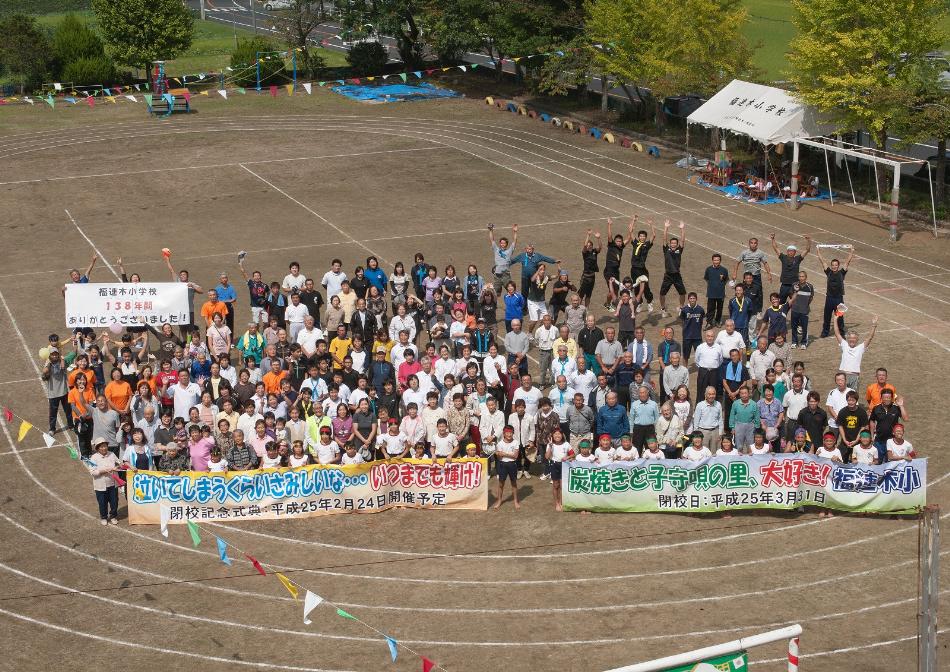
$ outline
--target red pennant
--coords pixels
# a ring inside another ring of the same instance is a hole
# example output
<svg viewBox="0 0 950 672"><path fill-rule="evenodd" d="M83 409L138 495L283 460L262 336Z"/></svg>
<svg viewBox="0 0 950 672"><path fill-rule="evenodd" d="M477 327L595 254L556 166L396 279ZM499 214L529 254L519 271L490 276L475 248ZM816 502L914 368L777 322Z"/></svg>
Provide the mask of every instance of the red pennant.
<svg viewBox="0 0 950 672"><path fill-rule="evenodd" d="M354 84L360 85L361 81L359 78L356 78L353 80Z"/></svg>
<svg viewBox="0 0 950 672"><path fill-rule="evenodd" d="M114 473L109 474L116 484L121 487L126 485L126 482L120 477Z"/></svg>
<svg viewBox="0 0 950 672"><path fill-rule="evenodd" d="M261 575L266 576L266 572L258 560L257 560L249 554L245 554L246 558L251 562L254 567Z"/></svg>
<svg viewBox="0 0 950 672"><path fill-rule="evenodd" d="M4 417L6 422L12 422L14 419L14 415L12 411L8 408L4 407L3 410Z"/></svg>
<svg viewBox="0 0 950 672"><path fill-rule="evenodd" d="M426 75L431 75L434 71L435 73L435 69L429 69L425 70L425 72Z"/></svg>
<svg viewBox="0 0 950 672"><path fill-rule="evenodd" d="M436 665L434 662L425 657L422 657L422 668L423 672L430 672Z"/></svg>
<svg viewBox="0 0 950 672"><path fill-rule="evenodd" d="M277 86L275 85L271 85L269 90L272 97L277 97Z"/></svg>
<svg viewBox="0 0 950 672"><path fill-rule="evenodd" d="M87 96L87 100L88 104L90 107L94 107L94 100L92 96Z"/></svg>

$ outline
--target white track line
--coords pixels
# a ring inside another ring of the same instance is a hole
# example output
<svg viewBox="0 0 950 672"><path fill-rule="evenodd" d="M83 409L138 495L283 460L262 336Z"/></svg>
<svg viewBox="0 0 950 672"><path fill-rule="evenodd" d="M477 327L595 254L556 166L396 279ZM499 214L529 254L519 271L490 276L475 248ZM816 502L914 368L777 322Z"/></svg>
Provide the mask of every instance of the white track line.
<svg viewBox="0 0 950 672"><path fill-rule="evenodd" d="M889 646L896 644L919 639L917 634L900 638L879 642L869 644L803 654L798 655L800 659L814 658L858 651ZM788 663L788 656L783 657L749 662L749 666L762 664L777 663ZM944 635L950 632L950 627L936 631L938 635Z"/></svg>
<svg viewBox="0 0 950 672"><path fill-rule="evenodd" d="M121 277L112 266L105 255L99 250L93 242L80 227L79 225L68 209L64 209L65 213L78 232L89 244L102 262L110 271L116 279L117 281L121 281Z"/></svg>

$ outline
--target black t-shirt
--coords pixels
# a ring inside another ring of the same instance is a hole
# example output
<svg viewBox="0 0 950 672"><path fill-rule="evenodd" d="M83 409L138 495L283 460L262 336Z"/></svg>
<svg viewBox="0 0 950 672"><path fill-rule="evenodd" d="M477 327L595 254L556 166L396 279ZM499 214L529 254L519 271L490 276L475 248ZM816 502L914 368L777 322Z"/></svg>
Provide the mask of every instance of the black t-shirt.
<svg viewBox="0 0 950 672"><path fill-rule="evenodd" d="M786 285L791 285L798 281L798 277L799 269L804 258L796 253L795 255L779 254L778 256L781 266L780 283Z"/></svg>
<svg viewBox="0 0 950 672"><path fill-rule="evenodd" d="M676 274L680 273L680 266L682 258L682 252L683 248L678 246L675 250L670 248L667 244L663 246L665 266L665 272L669 274Z"/></svg>
<svg viewBox="0 0 950 672"><path fill-rule="evenodd" d="M901 417L900 410L894 403L888 408L881 404L879 404L872 409L870 417L876 424L874 441L884 442L893 437L893 426L900 422Z"/></svg>
<svg viewBox="0 0 950 672"><path fill-rule="evenodd" d="M728 271L722 266L715 267L711 265L705 270L704 279L707 284L707 290L706 292L707 298L721 299L725 299L725 288L729 278Z"/></svg>
<svg viewBox="0 0 950 672"><path fill-rule="evenodd" d="M806 431L810 440L817 445L821 443L824 430L827 423L827 414L820 406L813 412L807 407L801 410L798 417L798 422Z"/></svg>
<svg viewBox="0 0 950 672"><path fill-rule="evenodd" d="M626 245L623 242L619 246L612 240L608 242L607 247L605 266L607 268L619 268L624 246Z"/></svg>
<svg viewBox="0 0 950 672"><path fill-rule="evenodd" d="M566 305L567 301L567 298L571 291L575 289L571 283L559 279L553 283L553 289L551 301L551 305ZM569 290L565 292L559 292L555 290L566 288Z"/></svg>
<svg viewBox="0 0 950 672"><path fill-rule="evenodd" d="M256 281L251 279L247 281L250 297L250 304L252 307L263 308L267 306L267 295L269 291L268 285L261 281Z"/></svg>
<svg viewBox="0 0 950 672"><path fill-rule="evenodd" d="M528 291L528 299L537 302L543 302L545 299L545 294L548 282L548 278L543 277L536 281L531 282Z"/></svg>
<svg viewBox="0 0 950 672"><path fill-rule="evenodd" d="M653 245L653 241L646 241L642 243L638 241L631 244L631 268L645 269L648 254ZM631 275L639 275L639 273L631 273Z"/></svg>
<svg viewBox="0 0 950 672"><path fill-rule="evenodd" d="M853 410L846 406L840 410L837 416L836 421L839 427L843 428L845 436L848 441L852 441L856 439L860 429L868 424L868 416L866 411L859 405Z"/></svg>
<svg viewBox="0 0 950 672"><path fill-rule="evenodd" d="M825 268L825 272L827 279L827 283L826 294L832 296L844 296L844 280L847 270L840 267L838 271L833 271L829 268Z"/></svg>
<svg viewBox="0 0 950 672"><path fill-rule="evenodd" d="M594 273L599 270L598 257L598 252L596 249L592 249L582 252L583 264L583 273L586 274Z"/></svg>
<svg viewBox="0 0 950 672"><path fill-rule="evenodd" d="M365 299L370 284L365 275L361 277L355 275L349 282L351 288L357 296L357 298L361 298Z"/></svg>
<svg viewBox="0 0 950 672"><path fill-rule="evenodd" d="M582 349L585 354L593 355L597 345L605 337L603 330L596 326L589 330L586 326L578 332L577 342L578 346Z"/></svg>
<svg viewBox="0 0 950 672"><path fill-rule="evenodd" d="M319 291L315 290L311 292L304 290L299 293L300 302L305 305L308 309L309 314L318 320L320 313L320 307L324 304L324 300Z"/></svg>
<svg viewBox="0 0 950 672"><path fill-rule="evenodd" d="M470 301L475 301L478 299L479 291L479 277L477 276L466 276L465 283L467 296Z"/></svg>

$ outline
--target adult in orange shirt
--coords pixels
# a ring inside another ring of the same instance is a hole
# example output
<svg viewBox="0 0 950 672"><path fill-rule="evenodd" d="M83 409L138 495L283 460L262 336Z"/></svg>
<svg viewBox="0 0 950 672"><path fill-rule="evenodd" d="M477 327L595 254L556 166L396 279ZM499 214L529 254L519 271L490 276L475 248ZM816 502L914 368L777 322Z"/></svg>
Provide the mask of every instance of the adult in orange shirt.
<svg viewBox="0 0 950 672"><path fill-rule="evenodd" d="M112 369L110 382L105 387L104 394L108 403L111 408L121 415L128 412L133 393L131 386L123 378L121 369L117 367Z"/></svg>
<svg viewBox="0 0 950 672"><path fill-rule="evenodd" d="M208 292L208 300L202 306L200 313L206 319L206 326L211 326L213 322L213 316L217 314L221 315L223 321L225 319L229 311L227 304L219 299L216 291L211 288Z"/></svg>
<svg viewBox="0 0 950 672"><path fill-rule="evenodd" d="M288 376L288 372L281 369L281 362L278 358L271 359L271 371L265 374L262 379L265 389L268 394L275 394L280 395L281 391L281 381Z"/></svg>
<svg viewBox="0 0 950 672"><path fill-rule="evenodd" d="M92 445L91 445L93 429L92 411L95 404L96 396L91 383L87 383L87 377L79 372L73 371L77 374L72 380L75 385L70 391L67 398L71 409L81 454L85 457L89 457L92 453Z"/></svg>
<svg viewBox="0 0 950 672"><path fill-rule="evenodd" d="M85 377L89 389L94 389L97 379L94 371L89 366L88 355L82 354L77 357L75 362L77 368L70 372L68 376L68 387L72 390L75 386L77 377L81 374ZM91 454L91 446L90 451Z"/></svg>
<svg viewBox="0 0 950 672"><path fill-rule="evenodd" d="M887 370L883 367L876 369L875 381L866 387L866 398L869 411L881 403L881 393L885 390L889 390L893 393L893 398L897 399L897 392L895 387L887 382L888 374Z"/></svg>

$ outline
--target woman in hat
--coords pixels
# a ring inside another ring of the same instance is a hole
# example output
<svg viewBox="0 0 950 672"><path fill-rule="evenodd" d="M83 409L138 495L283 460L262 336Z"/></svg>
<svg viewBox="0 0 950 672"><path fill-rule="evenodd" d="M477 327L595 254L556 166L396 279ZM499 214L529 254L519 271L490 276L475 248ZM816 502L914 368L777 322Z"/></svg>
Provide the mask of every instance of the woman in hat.
<svg viewBox="0 0 950 672"><path fill-rule="evenodd" d="M116 484L112 477L119 469L119 460L109 449L108 443L104 438L96 437L92 442L95 451L88 459L87 465L93 478L93 484L99 508L101 525L117 525L118 491Z"/></svg>

